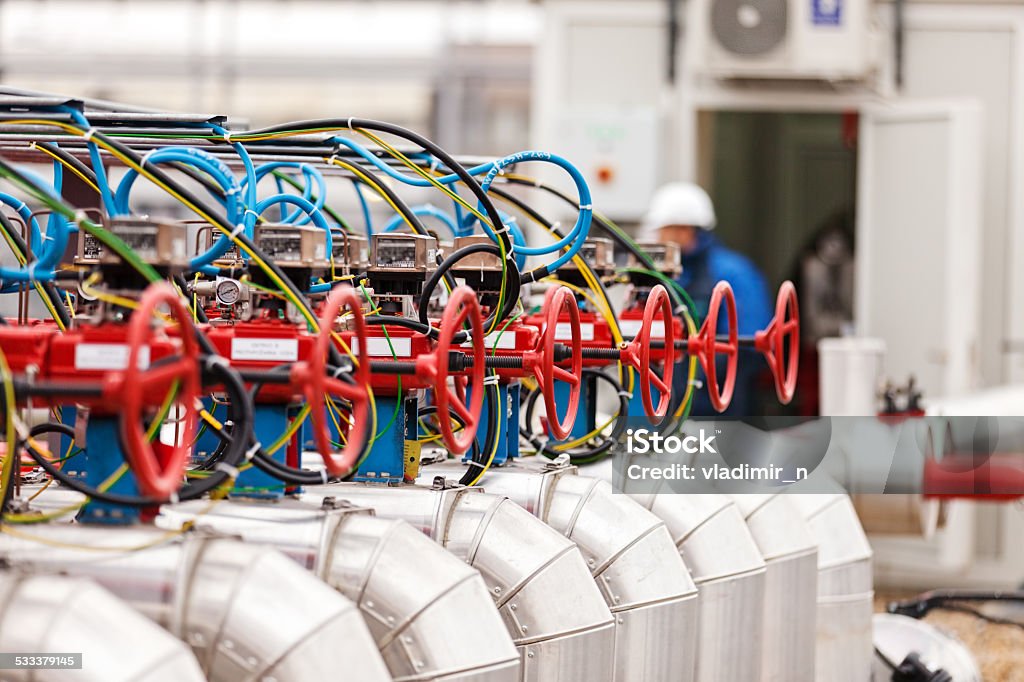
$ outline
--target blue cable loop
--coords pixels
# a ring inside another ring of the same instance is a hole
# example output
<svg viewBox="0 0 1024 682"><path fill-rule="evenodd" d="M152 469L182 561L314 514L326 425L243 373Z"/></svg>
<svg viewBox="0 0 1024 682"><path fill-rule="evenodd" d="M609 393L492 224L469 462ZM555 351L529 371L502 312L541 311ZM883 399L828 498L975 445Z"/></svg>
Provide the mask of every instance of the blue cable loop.
<svg viewBox="0 0 1024 682"><path fill-rule="evenodd" d="M578 169L569 161L558 155L540 151L524 151L507 156L495 162L492 168L481 182L484 191L488 191L495 178L509 165L531 161L538 161L550 163L560 167L568 173L576 186L580 202L578 217L572 229L561 239L555 243L540 247L516 246L516 252L528 255L543 255L559 251L568 247L568 251L564 252L552 263L547 266L548 271L553 273L577 254L588 236L593 214L591 193L585 179ZM482 223L483 230L493 239L497 240L497 236L489 225ZM471 223L476 220L474 216L470 216L466 219Z"/></svg>
<svg viewBox="0 0 1024 682"><path fill-rule="evenodd" d="M363 193L360 181L353 178L352 183L360 203L366 232L367 239L372 239L373 233L372 218L368 202Z"/></svg>
<svg viewBox="0 0 1024 682"><path fill-rule="evenodd" d="M400 173L373 154L369 150L355 142L343 137L335 137L330 141L346 147L390 177L411 186L427 188L434 186L431 182L425 179L407 175ZM478 175L488 172L494 164L489 162L472 168L467 169L470 175ZM447 185L460 181L459 176L453 173L445 176L434 178L437 182Z"/></svg>
<svg viewBox="0 0 1024 682"><path fill-rule="evenodd" d="M164 147L151 152L143 161L148 164L179 162L192 166L210 175L225 191L225 204L228 217L233 223L244 225L250 217L241 204L239 197L241 189L227 165L212 155L200 149L189 147ZM194 270L200 270L208 274L216 274L218 270L210 265L213 261L222 256L231 248L232 242L228 236L222 234L209 250L192 258L189 267ZM130 213L129 199L131 190L140 173L130 168L122 178L114 198L114 215L126 215ZM250 216L254 225L256 216Z"/></svg>
<svg viewBox="0 0 1024 682"><path fill-rule="evenodd" d="M262 200L256 204L255 211L260 216L269 208L276 205L289 204L296 207L307 214L315 225L325 232L327 254L333 254L333 240L330 226L325 219L321 210L308 200L300 196L292 194L277 194Z"/></svg>
<svg viewBox="0 0 1024 682"><path fill-rule="evenodd" d="M114 198L108 180L105 167L102 160L98 146L87 137L86 141L92 167L97 179L97 185L103 205L108 215L114 215ZM57 110L69 114L76 123L87 131L91 131L92 127L87 118L79 111L72 107L62 105L54 108Z"/></svg>
<svg viewBox="0 0 1024 682"><path fill-rule="evenodd" d="M313 204L319 210L323 211L327 191L326 182L322 173L309 163L279 161L266 163L256 167L254 174L256 184L270 173L281 168L289 168L301 171L305 180L302 197ZM289 214L282 216L281 222L302 225L309 223L311 219L309 213L297 207ZM279 194L284 194L285 190L280 178L275 178ZM240 184L243 188L248 184L247 179L243 179ZM314 185L316 189L316 199L313 199Z"/></svg>
<svg viewBox="0 0 1024 682"><path fill-rule="evenodd" d="M422 217L432 217L438 220L444 224L454 236L461 236L456 223L450 215L435 206L431 204L425 204L411 207L411 211L415 216ZM387 224L382 231L385 232L392 232L398 229L404 222L404 217L400 214L396 214Z"/></svg>
<svg viewBox="0 0 1024 682"><path fill-rule="evenodd" d="M547 266L549 272L554 272L577 254L588 236L592 218L592 199L588 184L580 171L565 158L551 153L533 150L516 153L492 162L481 164L467 170L470 175L487 174L481 183L484 192L488 191L490 186L503 169L512 164L531 161L548 162L560 167L568 173L576 186L580 202L579 215L571 231L556 243L541 247L516 246L516 252L525 255L544 255L557 252L568 247L568 251L558 256L555 261ZM391 178L415 187L430 187L433 183L427 180L400 173L356 142L343 137L334 137L331 141L349 149ZM477 219L471 215L460 222L458 234L467 234ZM433 180L447 186L461 179L452 173ZM485 233L497 242L497 235L489 224L481 223ZM482 206L478 206L478 210L482 212Z"/></svg>
<svg viewBox="0 0 1024 682"><path fill-rule="evenodd" d="M65 230L63 238L63 244L57 244L62 240L59 234L52 239L48 239L46 245L60 245L60 252L55 254L56 248L43 249L39 258L23 268L13 269L5 267L0 267L0 278L4 283L9 282L51 281L55 275L52 264L47 265L43 259L58 258L63 254L67 239L67 234ZM35 227L38 231L38 224L29 207L20 199L9 194L0 192L0 203L13 208L27 225L35 223Z"/></svg>

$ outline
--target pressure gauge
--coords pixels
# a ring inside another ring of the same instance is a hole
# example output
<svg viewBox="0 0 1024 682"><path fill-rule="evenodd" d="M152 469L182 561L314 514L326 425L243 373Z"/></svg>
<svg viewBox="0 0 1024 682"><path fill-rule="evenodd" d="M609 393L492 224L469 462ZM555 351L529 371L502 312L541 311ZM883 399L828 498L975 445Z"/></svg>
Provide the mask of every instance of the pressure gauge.
<svg viewBox="0 0 1024 682"><path fill-rule="evenodd" d="M240 283L232 279L222 279L218 281L215 292L217 301L220 305L229 306L235 305L241 299L241 287Z"/></svg>

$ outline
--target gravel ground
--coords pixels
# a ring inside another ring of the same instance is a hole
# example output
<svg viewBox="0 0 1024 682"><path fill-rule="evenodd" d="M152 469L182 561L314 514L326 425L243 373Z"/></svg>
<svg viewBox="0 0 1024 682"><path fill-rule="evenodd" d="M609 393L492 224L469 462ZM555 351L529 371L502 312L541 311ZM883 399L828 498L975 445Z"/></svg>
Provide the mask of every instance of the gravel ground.
<svg viewBox="0 0 1024 682"><path fill-rule="evenodd" d="M966 645L977 661L985 682L1024 682L1024 629L1013 626L992 624L970 614L936 610L928 614L925 621L954 636ZM904 594L881 594L876 596L875 605L876 611L883 612L888 602L913 596ZM1016 613L1000 612L998 616L1024 620L1024 609L1019 609Z"/></svg>

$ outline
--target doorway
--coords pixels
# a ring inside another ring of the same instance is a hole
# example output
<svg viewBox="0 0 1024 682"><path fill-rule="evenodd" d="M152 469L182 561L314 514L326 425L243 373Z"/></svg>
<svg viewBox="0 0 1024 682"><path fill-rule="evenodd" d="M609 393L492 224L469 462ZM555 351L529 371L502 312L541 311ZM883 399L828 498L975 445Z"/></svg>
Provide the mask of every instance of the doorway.
<svg viewBox="0 0 1024 682"><path fill-rule="evenodd" d="M715 204L718 220L716 235L723 244L749 257L765 276L772 298L783 280L795 281L801 300L802 342L801 373L796 402L789 411L806 415L818 414L817 340L848 332L853 320L855 209L857 202L858 114L835 112L822 113L759 111L711 110L698 113L698 182L707 189ZM758 394L759 414L770 414L778 409L768 386Z"/></svg>

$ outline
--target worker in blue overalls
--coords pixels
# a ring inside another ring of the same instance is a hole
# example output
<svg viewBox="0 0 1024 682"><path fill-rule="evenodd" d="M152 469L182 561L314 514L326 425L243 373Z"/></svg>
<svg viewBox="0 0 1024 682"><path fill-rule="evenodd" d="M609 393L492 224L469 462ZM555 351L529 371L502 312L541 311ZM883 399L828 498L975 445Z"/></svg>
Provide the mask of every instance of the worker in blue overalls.
<svg viewBox="0 0 1024 682"><path fill-rule="evenodd" d="M765 278L750 259L724 246L712 233L717 221L710 196L695 183L678 182L663 186L655 194L642 225L641 240L679 244L682 255L682 273L678 281L688 292L693 299L701 320L706 315L712 290L717 282L725 280L731 285L735 295L740 335L752 335L770 322L772 315L769 292ZM741 349L736 387L731 404L724 414L738 417L749 416L752 408L756 377L763 366L754 352ZM710 416L716 414L708 399L706 390L695 391L691 415ZM680 396L685 388L685 372L675 372L675 389ZM724 313L719 314L719 333L727 332L727 319ZM725 364L720 361L719 374L720 382ZM703 382L703 372L697 376Z"/></svg>

